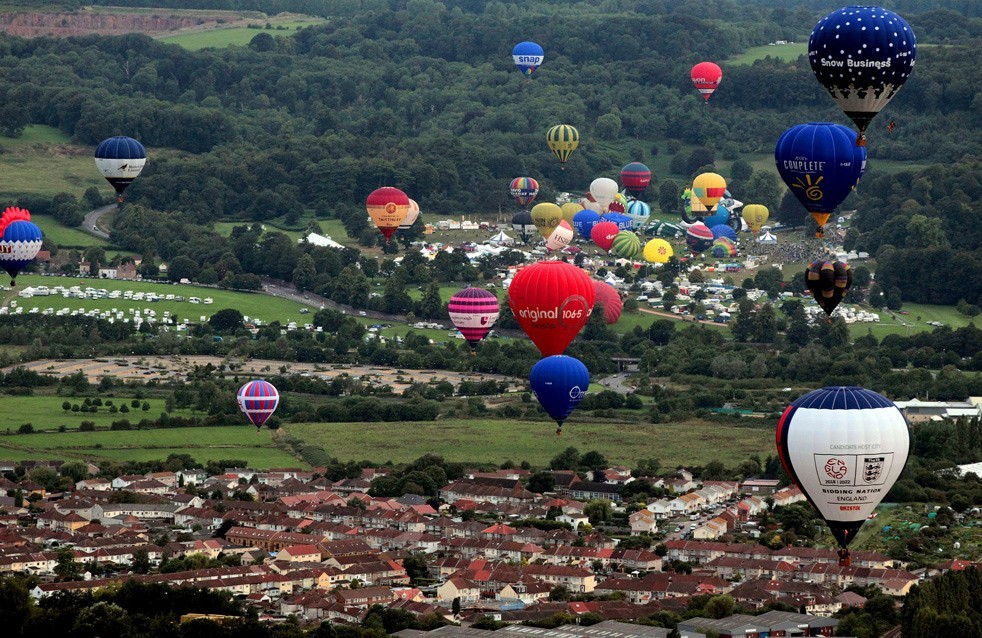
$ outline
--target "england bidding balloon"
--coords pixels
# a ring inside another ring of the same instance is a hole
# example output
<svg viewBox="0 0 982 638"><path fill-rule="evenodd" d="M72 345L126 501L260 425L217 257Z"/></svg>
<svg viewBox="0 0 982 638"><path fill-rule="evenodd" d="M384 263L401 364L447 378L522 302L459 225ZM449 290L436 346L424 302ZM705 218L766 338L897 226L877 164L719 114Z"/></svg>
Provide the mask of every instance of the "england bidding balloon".
<svg viewBox="0 0 982 638"><path fill-rule="evenodd" d="M539 184L535 179L527 177L517 177L510 184L510 194L520 206L526 206L534 200L539 191Z"/></svg>
<svg viewBox="0 0 982 638"><path fill-rule="evenodd" d="M714 240L712 233L708 227L700 222L692 225L686 230L686 242L690 250L694 254L699 254L707 250L711 247Z"/></svg>
<svg viewBox="0 0 982 638"><path fill-rule="evenodd" d="M402 231L410 230L412 226L420 216L420 208L418 203L414 199L409 199L409 211L407 215L397 228L397 230Z"/></svg>
<svg viewBox="0 0 982 638"><path fill-rule="evenodd" d="M570 224L564 218L545 240L546 248L553 251L565 248L571 244L574 237L575 233Z"/></svg>
<svg viewBox="0 0 982 638"><path fill-rule="evenodd" d="M533 238L538 230L529 211L520 211L512 217L512 228L521 238L526 245Z"/></svg>
<svg viewBox="0 0 982 638"><path fill-rule="evenodd" d="M820 307L830 316L841 302L843 298L851 286L852 276L851 270L847 264L839 261L823 261L819 260L811 263L806 269L805 275L806 285Z"/></svg>
<svg viewBox="0 0 982 638"><path fill-rule="evenodd" d="M8 274L11 278L11 286L16 286L16 275L33 261L43 244L43 236L39 227L32 222L29 211L16 207L8 207L0 217L0 265Z"/></svg>
<svg viewBox="0 0 982 638"><path fill-rule="evenodd" d="M718 86L722 77L722 73L721 69L717 64L710 62L700 62L691 69L690 76L693 83L704 99L707 102Z"/></svg>
<svg viewBox="0 0 982 638"><path fill-rule="evenodd" d="M603 307L603 315L604 321L607 325L611 325L617 322L622 313L623 303L619 294L611 285L605 282L597 280L593 280L595 291L595 304L601 304Z"/></svg>
<svg viewBox="0 0 982 638"><path fill-rule="evenodd" d="M652 176L650 169L644 164L639 162L631 162L622 168L620 175L621 184L625 191L630 195L637 198L642 197L645 191L650 184Z"/></svg>
<svg viewBox="0 0 982 638"><path fill-rule="evenodd" d="M471 347L473 355L479 341L484 339L495 323L500 313L500 307L498 299L493 293L477 287L468 287L458 292L452 296L448 304L448 310L451 321Z"/></svg>
<svg viewBox="0 0 982 638"><path fill-rule="evenodd" d="M650 206L646 203L640 200L633 200L627 205L626 212L627 216L631 218L632 222L632 228L637 231L641 230L645 227L650 216L651 210Z"/></svg>
<svg viewBox="0 0 982 638"><path fill-rule="evenodd" d="M754 234L758 233L769 217L769 211L767 207L759 204L751 204L744 207L742 217Z"/></svg>
<svg viewBox="0 0 982 638"><path fill-rule="evenodd" d="M104 140L97 147L95 153L95 162L98 169L104 177L113 187L117 194L117 201L122 203L122 193L140 174L146 164L146 149L138 140L124 136L115 136Z"/></svg>
<svg viewBox="0 0 982 638"><path fill-rule="evenodd" d="M583 206L581 204L574 202L568 202L561 205L560 207L562 214L562 218L572 226L573 226L573 220L578 213L584 210Z"/></svg>
<svg viewBox="0 0 982 638"><path fill-rule="evenodd" d="M557 205L550 202L542 202L535 205L531 210L531 215L533 222L539 231L543 238L547 238L562 220L562 209Z"/></svg>
<svg viewBox="0 0 982 638"><path fill-rule="evenodd" d="M547 142L549 147L558 158L562 169L565 169L565 164L572 152L575 151L579 143L579 133L575 127L568 125L562 124L551 127L547 133Z"/></svg>
<svg viewBox="0 0 982 638"><path fill-rule="evenodd" d="M643 253L645 260L651 263L667 263L674 253L671 245L663 239L656 238L647 242L644 248Z"/></svg>
<svg viewBox="0 0 982 638"><path fill-rule="evenodd" d="M237 395L237 401L240 409L257 428L257 432L269 419L275 411L279 402L279 394L276 388L270 383L264 380L251 380L239 388Z"/></svg>
<svg viewBox="0 0 982 638"><path fill-rule="evenodd" d="M717 204L724 195L726 190L726 180L719 174L710 172L700 174L693 180L692 187L692 191L706 209L711 211Z"/></svg>
<svg viewBox="0 0 982 638"><path fill-rule="evenodd" d="M530 77L542 63L544 58L544 52L541 46L534 42L526 41L515 45L512 52L514 62L525 77Z"/></svg>
<svg viewBox="0 0 982 638"><path fill-rule="evenodd" d="M591 238L594 243L606 252L610 253L614 239L620 230L616 223L609 221L601 221L594 225L591 231Z"/></svg>
<svg viewBox="0 0 982 638"><path fill-rule="evenodd" d="M713 257L721 259L732 258L737 256L738 252L736 245L734 242L726 237L719 237L713 241L713 243L710 249L710 253Z"/></svg>
<svg viewBox="0 0 982 638"><path fill-rule="evenodd" d="M618 193L618 185L614 180L607 178L597 178L590 184L590 193L593 198L601 207L602 212L608 210L611 203L613 203Z"/></svg>
<svg viewBox="0 0 982 638"><path fill-rule="evenodd" d="M710 230L713 235L714 239L724 237L733 242L737 241L737 233L728 225L724 224L720 224L715 226L711 226Z"/></svg>
<svg viewBox="0 0 982 638"><path fill-rule="evenodd" d="M865 145L865 132L872 119L884 108L902 87L912 71L916 56L916 38L909 24L897 14L877 6L850 6L833 11L818 22L811 34L808 49L809 62L816 77L843 111L856 125L860 132L854 143Z"/></svg>
<svg viewBox="0 0 982 638"><path fill-rule="evenodd" d="M891 488L905 467L909 453L910 437L907 422L895 403L876 393L862 387L828 387L808 393L795 401L785 410L779 421L776 432L778 454L788 474L827 523L840 546L840 565L849 565L848 546L863 523Z"/></svg>
<svg viewBox="0 0 982 638"><path fill-rule="evenodd" d="M815 237L824 237L824 227L829 217L850 193L857 184L865 169L866 155L865 147L855 145L852 131L845 126L829 123L809 123L795 126L787 130L780 136L775 149L775 159L779 173L790 190L811 215L818 225Z"/></svg>
<svg viewBox="0 0 982 638"><path fill-rule="evenodd" d="M517 273L508 289L509 306L517 322L538 348L544 357L561 354L588 320L595 301L595 293L591 279L585 272L573 265L560 261L542 261L522 269Z"/></svg>
<svg viewBox="0 0 982 638"><path fill-rule="evenodd" d="M556 434L561 435L564 423L586 394L590 379L589 373L584 364L575 358L563 355L547 356L534 365L530 374L530 384L533 392L547 414L557 422Z"/></svg>
<svg viewBox="0 0 982 638"><path fill-rule="evenodd" d="M639 238L634 232L627 230L621 230L614 238L612 245L613 252L618 256L624 259L631 260L637 259L642 253L642 246Z"/></svg>
<svg viewBox="0 0 982 638"><path fill-rule="evenodd" d="M582 210L574 215L573 226L577 233L583 238L587 240L592 239L591 232L594 226L601 221L601 216L597 212L590 210Z"/></svg>
<svg viewBox="0 0 982 638"><path fill-rule="evenodd" d="M383 187L371 192L366 201L366 206L369 215L388 242L393 234L409 214L410 206L409 197L402 191L393 187Z"/></svg>

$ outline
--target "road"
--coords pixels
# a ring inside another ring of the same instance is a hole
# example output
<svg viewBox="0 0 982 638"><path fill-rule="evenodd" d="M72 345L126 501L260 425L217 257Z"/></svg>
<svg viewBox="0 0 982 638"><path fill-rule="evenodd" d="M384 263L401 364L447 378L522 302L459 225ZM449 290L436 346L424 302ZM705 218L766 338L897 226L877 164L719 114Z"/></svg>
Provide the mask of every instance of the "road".
<svg viewBox="0 0 982 638"><path fill-rule="evenodd" d="M697 320L693 317L679 315L667 312L658 311L647 308L640 307L638 311L648 314L654 315L673 320L694 323L698 323L720 327L728 325L724 323L717 323L713 321L703 320Z"/></svg>
<svg viewBox="0 0 982 638"><path fill-rule="evenodd" d="M117 208L117 204L113 203L91 211L85 215L82 227L83 231L102 239L109 240L109 234L99 229L98 222L101 217Z"/></svg>

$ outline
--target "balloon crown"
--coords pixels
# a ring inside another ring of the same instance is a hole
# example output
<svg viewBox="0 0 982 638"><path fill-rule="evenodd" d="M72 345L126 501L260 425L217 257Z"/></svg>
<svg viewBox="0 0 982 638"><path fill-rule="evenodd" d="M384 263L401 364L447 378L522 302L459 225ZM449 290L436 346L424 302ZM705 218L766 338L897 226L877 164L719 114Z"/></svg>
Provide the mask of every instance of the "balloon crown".
<svg viewBox="0 0 982 638"><path fill-rule="evenodd" d="M30 212L26 209L12 206L7 208L6 208L0 217L0 235L3 234L8 226L15 221L30 221L31 217Z"/></svg>

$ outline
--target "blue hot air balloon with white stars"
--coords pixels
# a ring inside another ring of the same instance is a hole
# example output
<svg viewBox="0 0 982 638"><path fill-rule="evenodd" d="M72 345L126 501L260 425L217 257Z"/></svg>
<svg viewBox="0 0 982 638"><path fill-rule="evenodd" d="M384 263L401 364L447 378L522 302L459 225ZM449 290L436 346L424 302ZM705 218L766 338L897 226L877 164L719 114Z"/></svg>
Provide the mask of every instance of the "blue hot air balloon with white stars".
<svg viewBox="0 0 982 638"><path fill-rule="evenodd" d="M834 11L818 22L810 36L808 54L811 67L817 78L844 112L861 131L856 144L865 144L865 132L871 121L890 101L905 83L913 68L916 56L916 38L909 24L897 14L877 6L849 6Z"/></svg>

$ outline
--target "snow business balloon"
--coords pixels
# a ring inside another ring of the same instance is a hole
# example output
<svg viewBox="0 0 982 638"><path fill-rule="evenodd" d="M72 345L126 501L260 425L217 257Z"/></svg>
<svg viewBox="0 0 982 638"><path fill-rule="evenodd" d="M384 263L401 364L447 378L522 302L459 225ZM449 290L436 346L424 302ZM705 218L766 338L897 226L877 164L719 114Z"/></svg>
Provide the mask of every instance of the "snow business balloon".
<svg viewBox="0 0 982 638"><path fill-rule="evenodd" d="M806 285L820 307L830 316L840 303L851 286L852 276L851 270L847 264L839 261L823 261L819 260L811 263L807 268L805 273Z"/></svg>
<svg viewBox="0 0 982 638"><path fill-rule="evenodd" d="M643 255L646 261L650 263L667 263L674 253L671 245L663 239L656 238L647 242L643 250Z"/></svg>
<svg viewBox="0 0 982 638"><path fill-rule="evenodd" d="M601 221L594 225L591 231L591 238L596 245L606 252L610 253L614 239L620 231L620 229L617 224L611 221Z"/></svg>
<svg viewBox="0 0 982 638"><path fill-rule="evenodd" d="M539 184L535 179L527 177L517 177L510 184L510 194L520 206L526 206L534 200L539 191Z"/></svg>
<svg viewBox="0 0 982 638"><path fill-rule="evenodd" d="M448 310L451 321L461 333L473 350L477 348L477 343L484 339L495 323L500 313L500 305L498 299L493 293L477 287L468 287L454 294L448 304Z"/></svg>
<svg viewBox="0 0 982 638"><path fill-rule="evenodd" d="M716 173L704 173L699 175L693 180L692 187L693 193L707 210L712 210L724 195L726 190L726 182L724 178Z"/></svg>
<svg viewBox="0 0 982 638"><path fill-rule="evenodd" d="M865 132L872 119L886 106L906 82L915 64L916 52L916 38L909 24L897 14L877 6L849 6L832 12L817 23L810 36L808 50L809 63L818 81L829 93L845 114L855 123L860 132L854 143L865 145Z"/></svg>
<svg viewBox="0 0 982 638"><path fill-rule="evenodd" d="M767 207L759 204L750 204L743 208L742 218L754 234L758 233L763 225L767 220L769 216L769 211Z"/></svg>
<svg viewBox="0 0 982 638"><path fill-rule="evenodd" d="M528 244L532 237L534 237L537 230L531 215L530 211L520 211L512 217L512 228L521 238L524 243Z"/></svg>
<svg viewBox="0 0 982 638"><path fill-rule="evenodd" d="M601 216L595 211L584 209L574 215L573 222L573 226L577 233L583 238L588 240L592 239L591 231L595 225L601 221Z"/></svg>
<svg viewBox="0 0 982 638"><path fill-rule="evenodd" d="M595 202L601 205L601 211L606 211L614 201L618 193L618 185L614 180L607 178L597 178L590 184L590 194Z"/></svg>
<svg viewBox="0 0 982 638"><path fill-rule="evenodd" d="M690 78L697 89L707 102L716 89L717 89L722 77L722 73L721 69L717 64L710 62L700 62L691 69Z"/></svg>
<svg viewBox="0 0 982 638"><path fill-rule="evenodd" d="M627 216L632 220L632 228L638 231L642 230L645 226L651 214L651 207L646 203L639 200L634 200L627 205L626 212Z"/></svg>
<svg viewBox="0 0 982 638"><path fill-rule="evenodd" d="M818 225L815 237L824 237L824 227L829 217L851 192L857 184L865 169L866 155L865 147L854 145L854 133L845 126L828 123L809 123L795 126L787 130L780 136L775 149L775 160L779 174L794 195L812 216Z"/></svg>
<svg viewBox="0 0 982 638"><path fill-rule="evenodd" d="M627 230L622 230L614 238L612 245L613 252L618 256L624 259L633 260L639 257L642 253L642 247L640 239L634 232Z"/></svg>
<svg viewBox="0 0 982 638"><path fill-rule="evenodd" d="M565 164L572 152L575 151L579 143L579 134L576 128L569 125L562 124L551 127L547 133L547 144L560 161L561 168L565 169Z"/></svg>
<svg viewBox="0 0 982 638"><path fill-rule="evenodd" d="M575 233L570 224L564 218L546 239L546 248L549 250L561 250L571 244L574 237Z"/></svg>
<svg viewBox="0 0 982 638"><path fill-rule="evenodd" d="M419 217L421 211L418 203L414 199L409 199L409 211L407 215L399 225L396 230L403 231L410 230L412 226Z"/></svg>
<svg viewBox="0 0 982 638"><path fill-rule="evenodd" d="M512 53L514 63L526 77L530 77L542 63L544 59L544 52L541 46L536 43L529 41L525 41L514 46Z"/></svg>
<svg viewBox="0 0 982 638"><path fill-rule="evenodd" d="M33 262L43 243L43 235L39 227L32 222L29 210L9 206L0 217L0 265L8 274L11 278L11 286L16 286L16 275Z"/></svg>
<svg viewBox="0 0 982 638"><path fill-rule="evenodd" d="M531 211L531 216L534 223L543 238L548 238L562 220L562 210L558 205L550 202L542 202L534 206Z"/></svg>
<svg viewBox="0 0 982 638"><path fill-rule="evenodd" d="M777 425L776 440L779 457L789 475L824 519L841 547L840 564L849 565L847 547L863 523L891 488L904 468L908 457L910 438L907 422L895 404L878 393L858 387L827 387L809 393L794 401L784 412Z"/></svg>
<svg viewBox="0 0 982 638"><path fill-rule="evenodd" d="M590 380L590 375L585 365L577 359L564 355L547 356L534 365L530 374L530 383L532 391L547 414L557 422L556 434L561 436L563 424L585 396Z"/></svg>
<svg viewBox="0 0 982 638"><path fill-rule="evenodd" d="M694 254L699 254L707 250L711 247L714 240L712 233L707 226L699 221L691 226L686 231L686 243L690 250Z"/></svg>
<svg viewBox="0 0 982 638"><path fill-rule="evenodd" d="M382 187L372 192L368 197L366 203L368 214L379 229L388 242L395 231L408 215L410 210L410 198L402 191L393 187Z"/></svg>
<svg viewBox="0 0 982 638"><path fill-rule="evenodd" d="M589 318L595 299L595 292L591 278L582 270L570 264L560 261L542 261L522 269L517 273L508 289L508 302L516 321L538 348L543 356L562 354Z"/></svg>
<svg viewBox="0 0 982 638"><path fill-rule="evenodd" d="M279 394L276 388L270 383L264 380L252 380L241 386L237 394L237 401L240 409L259 430L268 420L276 410L279 402Z"/></svg>
<svg viewBox="0 0 982 638"><path fill-rule="evenodd" d="M595 291L595 304L602 304L603 308L603 317L606 324L611 325L617 322L622 313L623 303L619 294L611 285L605 282L597 280L593 280Z"/></svg>
<svg viewBox="0 0 982 638"><path fill-rule="evenodd" d="M138 140L124 136L115 136L100 142L95 151L95 162L98 169L106 180L112 185L117 194L117 201L122 203L122 193L140 174L146 163L146 149Z"/></svg>
<svg viewBox="0 0 982 638"><path fill-rule="evenodd" d="M636 198L642 196L650 184L652 177L651 171L645 164L638 162L631 162L623 167L620 174L621 185L628 194Z"/></svg>

